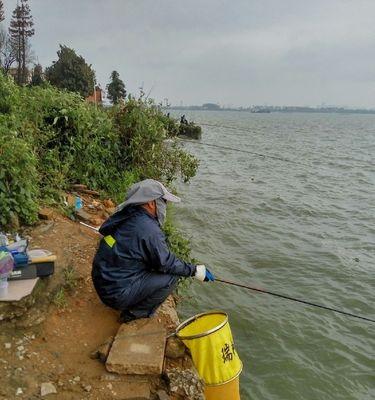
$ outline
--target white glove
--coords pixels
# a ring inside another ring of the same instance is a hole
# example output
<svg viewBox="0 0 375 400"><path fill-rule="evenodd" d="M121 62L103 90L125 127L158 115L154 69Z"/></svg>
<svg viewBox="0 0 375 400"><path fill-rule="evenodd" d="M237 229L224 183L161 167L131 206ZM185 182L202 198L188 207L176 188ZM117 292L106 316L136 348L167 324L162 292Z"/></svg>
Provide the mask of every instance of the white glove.
<svg viewBox="0 0 375 400"><path fill-rule="evenodd" d="M197 265L196 268L196 272L194 276L197 279L201 281L204 281L206 277L206 269L205 265Z"/></svg>

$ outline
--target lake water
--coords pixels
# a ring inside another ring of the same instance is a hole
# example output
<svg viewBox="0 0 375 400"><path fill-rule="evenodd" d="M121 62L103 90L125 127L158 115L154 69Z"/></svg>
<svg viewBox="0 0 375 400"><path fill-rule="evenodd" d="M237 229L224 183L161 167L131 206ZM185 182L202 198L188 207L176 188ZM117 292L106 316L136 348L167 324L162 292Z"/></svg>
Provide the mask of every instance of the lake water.
<svg viewBox="0 0 375 400"><path fill-rule="evenodd" d="M207 264L217 276L363 315L374 319L375 255L375 115L299 114L255 114L235 112L186 112L187 119L214 126L203 126L202 142L241 149L289 159L304 165L212 147L189 143L183 146L200 159L199 172L190 184L178 186L183 202L175 207L174 212L178 225L191 240L194 257ZM375 324L266 295L218 283L208 284L193 283L189 297L180 307L183 318L212 309L222 309L228 313L237 348L244 365L241 381L242 400L320 400L339 399L374 400L375 393Z"/></svg>

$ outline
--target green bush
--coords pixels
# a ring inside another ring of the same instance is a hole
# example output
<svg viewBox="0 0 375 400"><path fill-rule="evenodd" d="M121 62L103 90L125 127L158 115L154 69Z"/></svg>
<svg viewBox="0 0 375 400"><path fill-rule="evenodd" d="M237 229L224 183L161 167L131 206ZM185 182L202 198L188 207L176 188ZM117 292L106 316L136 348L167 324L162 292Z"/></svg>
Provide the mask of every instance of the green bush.
<svg viewBox="0 0 375 400"><path fill-rule="evenodd" d="M6 225L10 223L13 215L17 215L22 223L30 224L36 220L38 192L38 177L36 167L37 164L35 156L27 142L17 137L12 133L5 132L0 125L0 135L1 139L0 144L0 221L1 225Z"/></svg>
<svg viewBox="0 0 375 400"><path fill-rule="evenodd" d="M6 225L11 219L12 213L17 214L22 223L31 223L36 219L38 204L45 203L61 202L61 194L73 183L85 184L89 187L103 192L118 201L122 200L127 188L136 181L146 178L153 178L169 183L180 176L185 182L195 175L198 165L198 161L179 147L176 142L166 140L176 136L176 122L164 115L159 107L151 100L129 98L123 106L114 107L108 110L86 103L79 94L55 89L48 84L32 87L19 87L0 73L0 144L1 148L0 173L1 225Z"/></svg>
<svg viewBox="0 0 375 400"><path fill-rule="evenodd" d="M173 141L169 142L165 139L171 139L175 134L172 129L172 134L166 127L166 117L158 107L151 100L147 100L130 98L124 105L113 110L114 118L119 133L120 145L120 150L123 155L123 167L130 167L135 170L141 179L152 178L170 183L180 175L186 182L195 175L198 167L198 161L192 156L184 151Z"/></svg>

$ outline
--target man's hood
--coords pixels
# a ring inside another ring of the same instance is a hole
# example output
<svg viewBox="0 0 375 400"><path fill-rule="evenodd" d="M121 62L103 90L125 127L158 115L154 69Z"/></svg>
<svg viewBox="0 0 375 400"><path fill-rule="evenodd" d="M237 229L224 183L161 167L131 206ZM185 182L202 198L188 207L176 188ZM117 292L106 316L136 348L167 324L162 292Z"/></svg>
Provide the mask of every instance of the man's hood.
<svg viewBox="0 0 375 400"><path fill-rule="evenodd" d="M99 232L104 236L110 235L115 233L114 232L118 229L116 228L121 224L127 219L136 213L140 211L140 208L137 206L129 206L122 209L122 210L115 213L111 216L103 223L99 229Z"/></svg>

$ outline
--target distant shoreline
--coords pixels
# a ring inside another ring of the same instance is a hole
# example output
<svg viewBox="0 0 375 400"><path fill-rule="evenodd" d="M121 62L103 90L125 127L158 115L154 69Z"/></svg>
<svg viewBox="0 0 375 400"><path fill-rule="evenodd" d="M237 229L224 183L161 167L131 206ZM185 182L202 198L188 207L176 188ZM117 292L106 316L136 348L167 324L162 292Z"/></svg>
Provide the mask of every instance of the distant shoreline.
<svg viewBox="0 0 375 400"><path fill-rule="evenodd" d="M333 113L338 114L375 114L375 109L351 109L330 107L324 108L302 107L294 107L290 106L282 107L273 107L275 106L267 107L264 106L260 107L256 106L251 108L208 108L201 106L188 106L184 107L178 106L172 106L165 108L166 110L189 111L214 111L218 112L231 111L245 112L257 114L280 113L320 113L329 114Z"/></svg>

